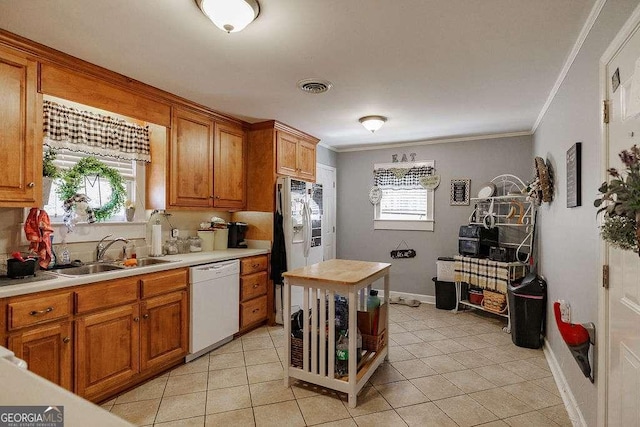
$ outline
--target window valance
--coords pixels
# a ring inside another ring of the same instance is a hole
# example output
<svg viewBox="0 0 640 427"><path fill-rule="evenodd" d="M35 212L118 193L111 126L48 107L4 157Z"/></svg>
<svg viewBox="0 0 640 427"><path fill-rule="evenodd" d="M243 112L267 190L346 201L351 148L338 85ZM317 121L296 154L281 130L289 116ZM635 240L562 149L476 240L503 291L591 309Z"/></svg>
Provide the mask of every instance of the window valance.
<svg viewBox="0 0 640 427"><path fill-rule="evenodd" d="M73 151L128 160L150 162L149 127L142 126L119 119L69 107L45 100L43 105L44 115L44 144L55 149L67 149Z"/></svg>
<svg viewBox="0 0 640 427"><path fill-rule="evenodd" d="M384 188L422 188L421 178L429 176L434 173L433 162L417 162L412 164L394 163L381 165L374 170L374 185Z"/></svg>

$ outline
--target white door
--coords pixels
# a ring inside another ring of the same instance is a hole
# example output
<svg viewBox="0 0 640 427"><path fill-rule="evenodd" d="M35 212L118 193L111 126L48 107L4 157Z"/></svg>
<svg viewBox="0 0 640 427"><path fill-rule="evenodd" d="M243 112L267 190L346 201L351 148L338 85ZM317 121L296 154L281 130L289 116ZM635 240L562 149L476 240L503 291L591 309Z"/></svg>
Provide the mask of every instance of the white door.
<svg viewBox="0 0 640 427"><path fill-rule="evenodd" d="M599 380L606 382L606 426L640 426L640 258L637 253L619 250L609 247L605 256L608 260L610 284L608 296L606 329L603 335L608 337L606 344L607 372L598 374ZM605 159L608 158L608 166L623 171L624 167L618 155L624 149L629 149L635 144L640 145L640 76L640 33L637 26L634 35L620 46L621 48L606 66L607 97L610 111L609 135ZM612 86L612 79L615 71L619 69L620 85L614 92Z"/></svg>
<svg viewBox="0 0 640 427"><path fill-rule="evenodd" d="M322 235L322 242L324 250L324 261L336 258L336 242L335 238L336 228L336 169L332 167L324 165L318 163L316 170L316 181L323 185L323 202L324 206L322 222L323 226Z"/></svg>

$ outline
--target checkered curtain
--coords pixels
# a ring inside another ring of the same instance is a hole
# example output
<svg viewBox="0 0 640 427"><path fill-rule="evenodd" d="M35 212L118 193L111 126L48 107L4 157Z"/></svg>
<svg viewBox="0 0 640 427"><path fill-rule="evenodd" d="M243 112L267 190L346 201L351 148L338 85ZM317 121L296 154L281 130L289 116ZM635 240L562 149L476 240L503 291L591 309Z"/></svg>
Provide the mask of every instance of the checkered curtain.
<svg viewBox="0 0 640 427"><path fill-rule="evenodd" d="M63 149L95 155L112 157L127 160L150 162L149 128L119 119L69 107L45 100L44 105L44 144L55 149Z"/></svg>
<svg viewBox="0 0 640 427"><path fill-rule="evenodd" d="M434 171L433 166L414 166L414 167L383 168L374 170L374 181L375 185L384 188L423 188L420 182L420 178L432 175Z"/></svg>

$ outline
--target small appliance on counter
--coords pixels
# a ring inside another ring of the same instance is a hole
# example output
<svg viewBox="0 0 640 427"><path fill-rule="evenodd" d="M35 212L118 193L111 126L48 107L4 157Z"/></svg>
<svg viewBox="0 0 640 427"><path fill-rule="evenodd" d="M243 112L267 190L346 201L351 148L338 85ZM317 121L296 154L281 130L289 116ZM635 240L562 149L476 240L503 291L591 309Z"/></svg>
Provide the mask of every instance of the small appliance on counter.
<svg viewBox="0 0 640 427"><path fill-rule="evenodd" d="M459 242L458 247L460 255L474 257L485 257L489 256L491 247L497 247L499 239L499 231L497 227L491 228L486 228L481 225L462 225L459 230Z"/></svg>
<svg viewBox="0 0 640 427"><path fill-rule="evenodd" d="M247 244L245 240L245 234L249 224L242 222L228 222L228 248L247 248Z"/></svg>

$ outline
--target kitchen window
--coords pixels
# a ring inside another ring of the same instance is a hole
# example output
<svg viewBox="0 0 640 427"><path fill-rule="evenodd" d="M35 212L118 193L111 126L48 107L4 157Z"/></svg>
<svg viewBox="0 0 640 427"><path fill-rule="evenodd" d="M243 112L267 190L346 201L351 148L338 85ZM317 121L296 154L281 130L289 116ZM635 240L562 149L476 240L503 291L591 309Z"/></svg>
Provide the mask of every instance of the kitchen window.
<svg viewBox="0 0 640 427"><path fill-rule="evenodd" d="M374 207L374 229L433 231L434 191L425 189L421 183L421 178L432 175L434 171L434 161L425 161L410 163L386 163L374 165L374 183L381 191L381 199Z"/></svg>

